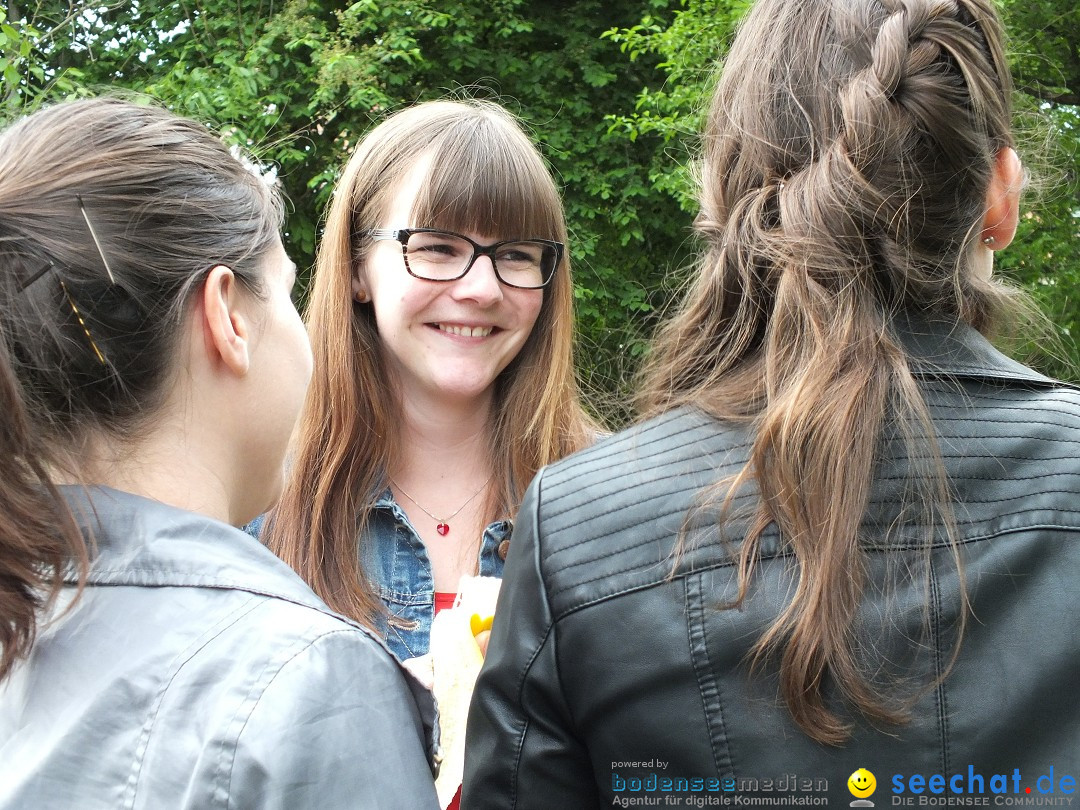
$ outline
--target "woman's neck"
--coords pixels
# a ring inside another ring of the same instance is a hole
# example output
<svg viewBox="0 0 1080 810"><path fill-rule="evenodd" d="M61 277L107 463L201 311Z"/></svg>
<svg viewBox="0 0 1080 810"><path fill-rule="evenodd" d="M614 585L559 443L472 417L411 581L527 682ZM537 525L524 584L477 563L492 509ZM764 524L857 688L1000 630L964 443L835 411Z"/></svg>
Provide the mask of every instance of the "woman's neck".
<svg viewBox="0 0 1080 810"><path fill-rule="evenodd" d="M489 438L492 398L486 395L482 400L465 403L413 399L404 403L399 460L391 469L391 481L396 498L411 520L427 550L435 589L439 592L457 591L462 575L476 575L479 546L484 527L490 521L488 499L493 472Z"/></svg>
<svg viewBox="0 0 1080 810"><path fill-rule="evenodd" d="M81 445L80 456L72 465L72 473L59 476L63 483L106 486L234 524L239 520L232 512L233 501L230 497L219 467L210 462L193 442L181 440L166 427L161 427L149 438L135 444L122 445L110 437L96 436L88 439Z"/></svg>
<svg viewBox="0 0 1080 810"><path fill-rule="evenodd" d="M490 394L478 401L457 403L452 401L412 400L404 403L400 439L400 458L391 472L394 479L407 488L409 482L422 487L445 486L455 480L467 486L490 477L492 473L489 441L492 398Z"/></svg>

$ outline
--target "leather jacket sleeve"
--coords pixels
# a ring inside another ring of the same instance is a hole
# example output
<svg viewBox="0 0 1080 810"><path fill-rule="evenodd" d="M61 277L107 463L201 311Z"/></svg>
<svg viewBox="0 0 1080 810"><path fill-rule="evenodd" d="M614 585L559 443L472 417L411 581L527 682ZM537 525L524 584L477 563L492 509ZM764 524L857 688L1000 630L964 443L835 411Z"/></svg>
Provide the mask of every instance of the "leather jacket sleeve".
<svg viewBox="0 0 1080 810"><path fill-rule="evenodd" d="M297 652L275 674L249 715L235 720L244 724L238 735L230 780L229 806L278 810L397 807L436 810L438 804L423 742L425 736L423 722L405 677L388 654L375 655L357 640L358 633L348 628L324 634Z"/></svg>
<svg viewBox="0 0 1080 810"><path fill-rule="evenodd" d="M462 807L474 810L485 808L598 808L599 797L586 749L574 736L572 719L561 688L558 651L558 626L551 612L540 561L542 536L539 516L543 471L531 484L516 520L487 656L476 686L469 717ZM513 622L499 620L513 615Z"/></svg>

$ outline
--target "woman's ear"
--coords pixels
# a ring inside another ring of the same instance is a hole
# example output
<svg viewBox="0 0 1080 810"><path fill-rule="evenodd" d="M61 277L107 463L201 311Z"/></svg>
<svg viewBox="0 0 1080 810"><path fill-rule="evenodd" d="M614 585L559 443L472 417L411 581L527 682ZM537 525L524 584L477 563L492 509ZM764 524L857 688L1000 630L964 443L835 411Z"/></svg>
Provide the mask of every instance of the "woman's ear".
<svg viewBox="0 0 1080 810"><path fill-rule="evenodd" d="M251 322L249 318L239 310L240 291L238 282L232 270L224 265L218 265L209 272L203 285L202 296L202 313L205 344L213 367L223 367L238 376L246 376L250 363Z"/></svg>
<svg viewBox="0 0 1080 810"><path fill-rule="evenodd" d="M1008 246L1015 235L1019 218L1019 197L1024 184L1024 174L1020 160L1013 148L1007 147L998 151L995 157L994 166L986 197L986 212L983 219L980 240L989 250L999 250Z"/></svg>

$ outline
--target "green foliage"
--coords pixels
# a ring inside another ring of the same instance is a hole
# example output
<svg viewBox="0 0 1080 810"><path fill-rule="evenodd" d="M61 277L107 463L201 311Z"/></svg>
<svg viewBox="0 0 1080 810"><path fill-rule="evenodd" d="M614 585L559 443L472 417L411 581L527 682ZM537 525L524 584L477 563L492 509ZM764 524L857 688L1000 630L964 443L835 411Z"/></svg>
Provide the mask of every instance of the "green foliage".
<svg viewBox="0 0 1080 810"><path fill-rule="evenodd" d="M9 2L6 7L0 7L0 121L9 120L33 108L47 94L65 94L75 92L81 77L79 72L50 64L48 57L52 51L57 30L48 19L27 19L14 2ZM57 24L63 26L70 21L61 15Z"/></svg>
<svg viewBox="0 0 1080 810"><path fill-rule="evenodd" d="M1003 15L1011 34L1012 69L1019 88L1029 96L1058 105L1080 106L1080 6L1070 0L1005 0L1002 7Z"/></svg>
<svg viewBox="0 0 1080 810"><path fill-rule="evenodd" d="M1028 195L1015 240L1009 248L996 254L996 270L1019 283L1030 292L1050 319L1057 340L1035 342L1025 348L1032 362L1050 374L1068 379L1080 379L1080 108L1066 105L1047 106L1043 103L1038 128L1022 135L1018 147L1031 166L1034 186Z"/></svg>
<svg viewBox="0 0 1080 810"><path fill-rule="evenodd" d="M571 235L583 378L598 400L620 401L657 316L672 296L664 281L692 257L691 225L695 204L689 166L719 57L751 0L483 0L362 0L348 5L322 0L41 0L21 7L9 0L0 11L0 115L11 117L45 100L81 93L121 89L156 97L175 110L215 125L276 167L292 206L286 229L286 245L301 268L312 264L321 215L340 167L362 134L387 112L420 100L450 95L496 97L530 124L563 189ZM1041 297L1068 340L1080 336L1077 220L1078 174L1077 92L1080 73L1078 12L1071 0L1006 0L1020 85L1043 106L1041 131L1055 149L1041 175L1046 186L1014 247L1001 253L1001 266ZM622 406L599 407L614 423L627 415ZM1063 374L1068 365L1047 360L1050 370ZM1080 358L1074 342L1066 349Z"/></svg>
<svg viewBox="0 0 1080 810"><path fill-rule="evenodd" d="M613 25L632 26L645 15L663 14L668 0L634 0L531 3L520 0L459 0L452 5L432 0L363 0L344 7L326 0L176 0L159 4L84 2L68 13L68 3L41 0L37 17L57 33L36 60L48 72L81 70L80 88L124 87L162 99L174 110L217 125L276 166L293 206L287 225L288 246L300 266L311 264L320 217L339 167L362 134L386 112L416 101L448 94L497 98L529 122L563 189L570 229L584 377L599 393L615 392L642 352L654 312L667 299L661 283L668 270L685 262L690 215L655 187L686 187L680 162L658 159L656 137L627 139L604 115L632 111L639 90L664 79L647 52L626 65L615 40L601 35ZM71 89L38 85L35 97L63 95Z"/></svg>
<svg viewBox="0 0 1080 810"><path fill-rule="evenodd" d="M1042 343L1029 347L1039 365L1053 375L1080 380L1080 45L1080 7L1070 0L1008 0L1002 9L1011 33L1012 68L1020 92L1021 127L1018 148L1033 174L1033 189L1014 244L998 255L998 268L1030 290L1057 329L1058 345Z"/></svg>

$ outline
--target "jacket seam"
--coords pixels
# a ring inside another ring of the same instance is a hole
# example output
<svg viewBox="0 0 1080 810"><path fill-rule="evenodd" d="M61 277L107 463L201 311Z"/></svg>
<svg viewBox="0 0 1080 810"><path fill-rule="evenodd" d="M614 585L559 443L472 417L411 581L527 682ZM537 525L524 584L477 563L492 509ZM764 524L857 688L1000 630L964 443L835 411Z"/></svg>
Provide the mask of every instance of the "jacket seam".
<svg viewBox="0 0 1080 810"><path fill-rule="evenodd" d="M665 482L683 479L697 472L704 473L710 470L704 464L700 470L680 470L670 475L660 476L618 489L626 495L640 489L655 491L656 487ZM649 498L634 501L634 505L643 506L654 501L668 501L681 494L700 490L700 486L687 486ZM625 504L617 504L601 511L597 511L577 519L577 525L581 525L605 518L612 514L626 510ZM579 507L573 504L560 511L551 510L547 516L547 520L556 520ZM549 556L551 558L574 548L573 543L562 548L553 550ZM622 480L620 476L609 480L616 482ZM674 514L684 511L680 509L666 514Z"/></svg>
<svg viewBox="0 0 1080 810"><path fill-rule="evenodd" d="M616 554L638 550L656 542L663 537L670 536L670 532L659 532L645 540L615 551L570 561L560 567L564 571L610 558ZM983 500L969 499L964 505L999 504L1010 502L1026 502L1040 495L1068 493L1068 490L1040 489L1015 496L1008 496ZM1030 515L1033 510L1029 507L1010 512L1003 512L993 517L996 521L1019 515ZM1033 524L1023 529L1054 528L1076 528L1063 524ZM863 544L865 549L901 550L904 546ZM562 552L568 552L576 549L580 550L580 546L568 545L549 554L548 563ZM1080 510L1057 506L1051 510L1057 514L1080 515ZM954 480L993 481L1009 481L1003 478L970 477L954 477ZM609 537L631 528L634 523L608 530L604 536ZM649 522L662 521L678 514L678 510L659 515ZM982 520L957 521L959 527L971 526L986 521ZM648 500L669 500L680 493L676 492ZM891 503L889 500L870 500L870 505ZM1052 473L1034 478L1063 476L1069 473ZM620 573L640 567L640 563L614 573ZM604 517L625 507L621 507L596 517ZM564 586L553 591L557 594L572 586ZM947 541L938 541L933 547L948 545ZM578 527L594 519L591 517L578 523ZM1005 531L993 532L986 536L1009 533ZM611 572L607 572L596 579L606 578ZM971 539L977 540L984 536L975 535ZM584 580L581 585L595 580ZM749 493L742 498L752 497Z"/></svg>
<svg viewBox="0 0 1080 810"><path fill-rule="evenodd" d="M631 585L570 606L560 611L552 613L553 622L557 622L578 611L617 597L656 586L663 581L662 577ZM1014 534L1032 531L1076 531L1080 526L1067 524L1034 524L1014 527L956 540L958 546L964 546ZM605 571L602 575L563 586L550 592L553 598L580 587L642 568L640 563L620 569ZM864 545L862 547L864 551L884 554L927 550L927 545L900 544L889 546ZM676 573L675 579L685 578L691 574L736 566L737 560L721 559ZM780 551L761 555L762 561L787 559L794 555L789 551ZM951 544L946 540L935 542L928 547L931 551L946 548ZM616 556L616 552L597 559Z"/></svg>
<svg viewBox="0 0 1080 810"><path fill-rule="evenodd" d="M235 734L227 734L221 750L216 777L212 780L212 784L222 779L225 792L225 810L233 806L233 794L231 787L241 738L247 726L266 693L284 669L291 663L310 650L318 643L328 638L344 634L354 633L357 631L349 626L320 633L314 638L308 640L291 655L282 661L267 681L258 689L259 681L264 675L273 669L274 662L269 660L246 698L251 702L242 723ZM227 726L231 726L243 713L245 700L240 705Z"/></svg>
<svg viewBox="0 0 1080 810"><path fill-rule="evenodd" d="M140 733L129 783L131 787L130 807L134 807L137 798L142 773L142 769L165 697L176 680L187 665L193 660L210 644L229 628L234 626L255 610L261 601L258 597L252 597L243 603L233 612L221 618L214 626L174 657L173 661L176 665L155 698L153 707Z"/></svg>
<svg viewBox="0 0 1080 810"><path fill-rule="evenodd" d="M1072 384L1034 373L1025 373L1023 367L1014 370L1003 366L951 362L946 358L941 363L928 367L926 360L916 361L912 368L912 376L923 379L949 379L1000 380L1013 383L1022 382L1033 388L1045 389L1068 388L1077 388Z"/></svg>
<svg viewBox="0 0 1080 810"><path fill-rule="evenodd" d="M968 425L1014 425L1027 427L1033 425L1058 428L1068 428L1069 424L1063 424L1064 419L1053 420L1048 418L1036 419L1031 418L1033 412L1040 414L1040 412L1059 413L1055 410L1033 406L1025 408L1019 405L1015 409L1018 414L1018 419L993 418L972 414L966 417L960 415L954 416L942 415L934 421L938 423L958 422ZM958 438L969 439L973 438L969 433L948 436L947 438ZM1061 441L1076 444L1076 441L1062 436ZM935 409L942 410L946 407L941 404L934 404ZM995 439L1010 438L1009 435L991 437ZM1024 414L1027 418L1020 418L1019 414ZM991 438L989 437L973 437L977 438ZM973 409L979 406L974 404Z"/></svg>
<svg viewBox="0 0 1080 810"><path fill-rule="evenodd" d="M572 457L560 465L561 469L570 470L595 462L603 462L611 456L619 456L626 450L628 445L639 449L674 439L689 433L702 430L716 420L700 409L681 408L685 415L699 417L694 423L657 436L651 435L657 431L651 430L644 431L638 430L621 437L614 437L610 440L594 446L596 448L586 456L581 458ZM695 443L689 438L686 443L676 445L674 449L691 446ZM646 442L640 442L642 435L647 437ZM663 452L670 452L672 448L665 448ZM725 434L730 431L721 431Z"/></svg>
<svg viewBox="0 0 1080 810"><path fill-rule="evenodd" d="M523 714L523 720L516 748L514 760L513 777L510 794L511 808L517 808L518 785L522 759L524 755L525 741L530 723L527 716ZM543 648L546 644L553 628L553 624L547 628L538 645L531 655L521 674L517 688L518 704L524 706L524 696L525 684L529 673Z"/></svg>
<svg viewBox="0 0 1080 810"><path fill-rule="evenodd" d="M687 638L702 704L705 722L710 738L710 747L717 774L734 773L731 751L725 725L720 687L715 678L709 679L709 674L714 670L709 651L705 624L704 573L699 572L696 578L696 593L691 594L691 577L685 577L683 583L684 601L687 611ZM715 695L717 723L713 722L706 690ZM721 767L718 746L722 746L727 755L727 769ZM698 656L694 654L696 646L700 648L705 661L700 667ZM699 637L700 642L695 644L695 636Z"/></svg>
<svg viewBox="0 0 1080 810"><path fill-rule="evenodd" d="M628 493L642 488L654 491L657 485L667 481L683 478L696 471L692 469L666 476L662 476L634 485L623 487L621 492ZM577 522L578 527L596 521L601 521L611 515L624 509L621 504L583 516ZM999 498L984 501L970 500L971 504L996 503L1028 499L1035 495L1051 493L1057 491L1052 489L1044 489L1036 492L1030 492L1023 495ZM548 520L556 520L563 515L572 512L578 507L572 504L561 510L553 509L553 502L560 500L559 496L550 499L547 505L549 509ZM954 481L1008 481L1008 477L978 476L958 474L953 476ZM638 506L656 501L667 501L688 491L688 487L669 493L645 499L637 503ZM1049 480L1070 474L1066 472L1051 472L1028 477L1029 480ZM554 549L549 554L549 561L576 548L573 544ZM1029 414L1025 421L1025 425L1038 424L1061 428L1060 422L1032 421ZM1057 444L1080 445L1080 441L1061 437L1050 440ZM975 421L982 424L1015 424L1015 422L1004 420L981 419ZM971 437L956 435L946 435L939 432L938 440L966 439ZM604 557L599 557L571 563L568 567L594 562ZM905 476L881 476L881 481L893 481L900 480ZM661 514L657 519L663 519L677 512ZM963 422L970 425L972 421L970 417ZM728 455L736 448L729 448ZM998 457L991 454L982 457ZM563 499L571 496L564 494ZM706 472L704 465L701 472ZM1067 456L1060 460L1068 460ZM748 498L753 493L747 493ZM947 417L941 421L948 421Z"/></svg>
<svg viewBox="0 0 1080 810"><path fill-rule="evenodd" d="M938 712L938 726L941 757L941 774L950 774L948 739L949 741L947 696L945 688L942 644L944 631L943 610L941 588L936 567L932 558L927 561L933 607L932 620L932 630L934 642L934 660L936 680L935 693Z"/></svg>
<svg viewBox="0 0 1080 810"><path fill-rule="evenodd" d="M535 491L534 504L530 518L532 522L535 552L532 562L536 569L536 574L541 584L541 592L547 604L549 614L552 618L524 667L518 681L516 692L518 704L524 708L525 702L524 696L526 681L531 670L553 631L555 620L551 612L551 605L544 578L541 562L543 557L539 515L544 475L547 468L540 468L534 480ZM522 712L523 720L514 757L510 789L510 809L514 810L517 806L518 786L527 733L530 724L526 713ZM562 688L560 680L560 692Z"/></svg>
<svg viewBox="0 0 1080 810"><path fill-rule="evenodd" d="M1038 489L1018 495L980 501L972 499L965 503L997 503L1006 501L1025 500L1035 496L1069 491L1070 490ZM622 489L625 494L639 488L654 489L656 484L671 480L683 479L695 472L705 472L701 470L684 470L676 474L655 479ZM691 491L698 491L702 487L686 487L635 502L635 506L642 506L653 501L667 501ZM605 518L626 509L624 503L580 518L575 522L578 526ZM988 476L955 474L950 476L950 480L961 481L992 481L1013 482L1009 476ZM945 459L956 458L988 458L1027 461L1032 459L988 453L980 456L970 456L966 454L945 455ZM1076 475L1069 471L1057 471L1025 476L1025 480L1033 481ZM548 560L578 547L572 543L549 552ZM902 475L880 475L875 480L884 482L901 481L909 477ZM572 506L565 510L548 515L547 520L555 520L579 507ZM654 520L681 513L686 510L680 508L660 514ZM1057 459L1049 458L1045 461L1071 461L1076 456L1063 456ZM736 500L756 497L755 493L749 492L736 496ZM1057 444L1066 443L1080 446L1080 441L1059 441L1047 439ZM871 500L870 503L891 503L891 500ZM1080 513L1080 510L1060 509L1065 513Z"/></svg>

